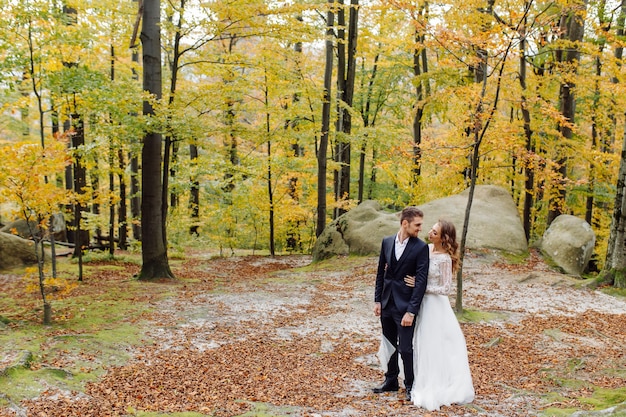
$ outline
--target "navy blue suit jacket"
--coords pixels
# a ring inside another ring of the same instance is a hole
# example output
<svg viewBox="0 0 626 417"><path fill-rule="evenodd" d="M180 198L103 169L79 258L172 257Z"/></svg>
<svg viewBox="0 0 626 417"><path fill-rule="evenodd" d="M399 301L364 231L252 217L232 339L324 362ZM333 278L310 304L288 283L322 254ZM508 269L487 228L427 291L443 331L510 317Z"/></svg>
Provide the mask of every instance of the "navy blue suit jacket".
<svg viewBox="0 0 626 417"><path fill-rule="evenodd" d="M383 238L379 260L375 288L375 302L381 302L382 308L386 307L392 295L395 304L400 312L409 312L417 315L426 289L429 261L429 251L428 246L422 239L410 237L404 251L399 260L392 262L392 257L396 257L394 248L396 235ZM415 287L410 287L403 281L406 275L416 276Z"/></svg>

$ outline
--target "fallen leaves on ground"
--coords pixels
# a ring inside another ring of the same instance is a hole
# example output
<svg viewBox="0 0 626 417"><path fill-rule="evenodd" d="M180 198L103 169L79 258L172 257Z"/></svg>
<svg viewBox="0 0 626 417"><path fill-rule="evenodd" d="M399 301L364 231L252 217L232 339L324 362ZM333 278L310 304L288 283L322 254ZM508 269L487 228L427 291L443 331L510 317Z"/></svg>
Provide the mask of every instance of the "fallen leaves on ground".
<svg viewBox="0 0 626 417"><path fill-rule="evenodd" d="M170 312L162 311L153 317L155 327L177 328L177 338L143 346L126 365L110 368L103 378L87 385L84 393L64 393L51 389L38 398L21 404L31 416L54 417L91 416L122 416L131 414L131 410L170 412L194 411L218 417L236 416L245 413L257 402L288 407L298 407L301 416L338 415L347 409L363 417L419 415L414 407L401 400L402 393L376 396L369 391L382 377L381 370L363 358L373 358L378 348L378 339L354 330L304 332L309 319L338 320L330 314L356 314L350 304L367 288L365 303L369 303L375 270L375 260L369 260L354 270L341 273L314 272L287 274L280 279L301 279L301 295L309 298L290 310L284 305L280 311L261 312L257 317L237 319L237 313L224 301L210 305L222 321L192 325L180 322L179 315L211 291L238 294L242 297L260 290L274 292L278 298L290 285L272 281L273 274L303 264L303 257L283 257L278 260L259 257L186 260L175 269L176 276L185 277L172 286L176 294ZM554 407L587 407L577 399L593 394L584 384L610 388L626 385L626 379L606 371L626 365L624 315L590 312L569 316L526 317L519 322L463 323L476 393L475 406L453 406L422 414L430 417L498 414L510 417L525 416L542 408L542 395L557 391L564 400L548 404ZM566 379L583 380L583 387L567 388L559 383ZM146 285L149 289L136 295L144 301L162 284ZM107 282L118 285L122 277L109 272ZM106 290L106 285L100 280L93 294ZM215 344L209 348L197 342L208 338ZM533 257L525 268L533 269L537 262ZM13 416L10 410L2 409L0 416ZM85 285L80 289L87 295L90 287ZM362 310L370 312L370 303ZM276 329L287 329L281 335Z"/></svg>

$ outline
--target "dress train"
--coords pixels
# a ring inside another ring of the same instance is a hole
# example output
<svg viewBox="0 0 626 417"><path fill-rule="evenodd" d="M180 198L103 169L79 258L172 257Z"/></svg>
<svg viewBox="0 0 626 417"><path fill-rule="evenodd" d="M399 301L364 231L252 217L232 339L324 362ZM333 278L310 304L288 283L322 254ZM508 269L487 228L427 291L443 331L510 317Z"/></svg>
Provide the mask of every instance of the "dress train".
<svg viewBox="0 0 626 417"><path fill-rule="evenodd" d="M412 391L412 402L416 405L431 411L452 404L465 404L473 401L475 394L469 366L466 344L464 336L446 295L426 293L422 302L413 341L415 360L415 380Z"/></svg>

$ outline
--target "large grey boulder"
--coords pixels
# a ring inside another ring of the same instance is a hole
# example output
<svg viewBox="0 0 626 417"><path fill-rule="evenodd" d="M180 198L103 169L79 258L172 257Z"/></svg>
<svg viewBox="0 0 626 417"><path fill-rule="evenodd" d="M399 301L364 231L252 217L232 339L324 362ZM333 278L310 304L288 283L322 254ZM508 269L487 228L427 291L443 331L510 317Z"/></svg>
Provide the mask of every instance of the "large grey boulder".
<svg viewBox="0 0 626 417"><path fill-rule="evenodd" d="M548 228L544 233L540 246L543 253L552 259L553 262L567 273L579 276L585 271L593 253L596 238L591 226L584 220L571 215L560 215L554 219Z"/></svg>
<svg viewBox="0 0 626 417"><path fill-rule="evenodd" d="M340 255L375 255L379 253L382 237L397 233L400 226L399 213L385 212L377 201L366 201L329 224L318 238L313 249L313 260L319 260ZM471 213L466 246L473 249L484 248L495 249L513 253L524 253L528 249L522 224L516 207L509 193L504 188L493 186L476 186ZM424 240L431 226L443 217L456 225L459 240L463 224L469 189L460 194L432 201L419 206L424 212L424 226L420 236Z"/></svg>
<svg viewBox="0 0 626 417"><path fill-rule="evenodd" d="M17 235L23 238L28 239L32 238L32 232L39 234L40 232L40 227L36 221L32 221L28 222L22 218L11 222L1 227L0 232ZM51 230L54 231L55 241L67 241L67 232L64 217L61 213L52 215L52 225Z"/></svg>
<svg viewBox="0 0 626 417"><path fill-rule="evenodd" d="M313 249L313 260L321 260L335 256L352 254L363 255L371 255L376 253L380 250L382 238L397 232L400 226L398 213L383 212L381 206L377 201L369 200L363 202L355 208L344 214L329 224L318 238Z"/></svg>
<svg viewBox="0 0 626 417"><path fill-rule="evenodd" d="M477 185L473 197L466 243L466 247L472 249L495 249L510 253L521 254L528 250L527 242L518 209L509 192L502 187L490 185ZM457 239L460 241L469 191L468 188L459 194L429 202L419 206L424 212L424 228L423 232L425 236L432 225L436 223L440 218L448 220L455 224L457 231Z"/></svg>
<svg viewBox="0 0 626 417"><path fill-rule="evenodd" d="M0 232L0 270L7 269L18 266L36 264L37 262L36 256L34 250L34 244L32 241L10 234Z"/></svg>

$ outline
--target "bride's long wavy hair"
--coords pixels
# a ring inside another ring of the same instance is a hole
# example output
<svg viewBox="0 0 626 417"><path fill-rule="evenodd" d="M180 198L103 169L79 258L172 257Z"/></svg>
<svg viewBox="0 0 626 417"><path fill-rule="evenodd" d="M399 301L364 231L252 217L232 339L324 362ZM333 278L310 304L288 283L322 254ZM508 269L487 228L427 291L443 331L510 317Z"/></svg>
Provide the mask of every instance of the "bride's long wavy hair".
<svg viewBox="0 0 626 417"><path fill-rule="evenodd" d="M454 224L444 219L440 219L438 222L440 226L440 234L442 246L446 252L450 255L452 262L452 270L454 274L457 271L459 264L458 242L456 240L456 230Z"/></svg>

